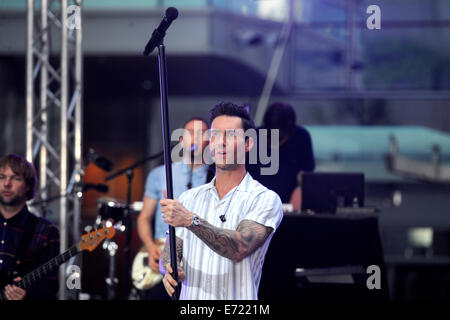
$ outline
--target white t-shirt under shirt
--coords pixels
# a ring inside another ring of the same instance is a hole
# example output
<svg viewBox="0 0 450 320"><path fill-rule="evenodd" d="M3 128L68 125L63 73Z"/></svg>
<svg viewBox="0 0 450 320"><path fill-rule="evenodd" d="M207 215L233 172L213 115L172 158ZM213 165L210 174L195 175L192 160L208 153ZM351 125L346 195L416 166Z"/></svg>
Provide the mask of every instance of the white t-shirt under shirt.
<svg viewBox="0 0 450 320"><path fill-rule="evenodd" d="M193 300L256 300L257 296L262 270L265 255L274 232L269 236L263 245L241 261L237 263L216 253L193 233L186 228L178 227L175 234L183 240L183 268L187 278L182 284L180 299ZM215 178L209 183L184 192L180 196L178 200L189 210L216 227L235 231L241 220L251 220L271 228L275 231L282 219L283 214L281 201L278 195L265 187L255 180L247 173L239 185L227 193L225 197L220 200L214 185ZM226 222L222 222L220 218L225 213Z"/></svg>

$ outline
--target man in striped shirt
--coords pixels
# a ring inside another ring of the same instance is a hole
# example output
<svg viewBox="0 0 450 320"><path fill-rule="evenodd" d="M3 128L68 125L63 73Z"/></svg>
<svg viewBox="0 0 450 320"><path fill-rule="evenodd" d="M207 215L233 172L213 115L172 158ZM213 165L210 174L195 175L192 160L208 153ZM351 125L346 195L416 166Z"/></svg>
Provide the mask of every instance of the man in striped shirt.
<svg viewBox="0 0 450 320"><path fill-rule="evenodd" d="M173 191L174 197L178 197L183 192L195 186L198 186L210 181L214 175L214 169L203 162L203 152L207 146L207 142L202 135L208 131L208 122L200 117L193 117L186 121L183 127L183 134L179 141L183 151L183 157L182 161L172 162L172 171L175 178L173 186ZM143 199L143 207L137 220L137 226L138 234L148 252L148 265L155 272L159 272L159 258L162 252L157 242L165 239L167 228L167 224L163 221L160 209L159 200L164 198L163 192L166 184L165 167L162 165L153 169L147 177L145 187L145 193ZM145 292L146 298L150 300L169 300L162 283L159 283ZM154 229L151 223L154 218Z"/></svg>
<svg viewBox="0 0 450 320"><path fill-rule="evenodd" d="M253 121L245 108L231 103L220 103L211 110L211 122L210 145L211 155L216 165L216 177L209 183L182 193L178 200L164 199L160 201L164 221L176 228L176 250L179 269L178 273L182 286L180 298L189 300L204 299L236 300L241 299L256 299L265 255L274 232L281 222L282 216L282 205L279 196L256 181L245 170L245 153L252 148L254 141L243 132L254 127ZM172 271L169 256L169 241L167 241L160 262L160 270L165 275L163 281L166 290L171 297L174 292L174 287L178 285L171 275Z"/></svg>

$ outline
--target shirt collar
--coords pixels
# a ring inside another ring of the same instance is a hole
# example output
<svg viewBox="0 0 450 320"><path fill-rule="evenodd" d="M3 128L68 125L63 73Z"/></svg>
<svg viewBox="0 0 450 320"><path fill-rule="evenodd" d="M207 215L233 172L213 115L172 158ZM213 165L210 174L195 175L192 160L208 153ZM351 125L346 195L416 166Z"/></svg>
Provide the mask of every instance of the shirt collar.
<svg viewBox="0 0 450 320"><path fill-rule="evenodd" d="M246 174L237 187L237 190L247 192L249 189L250 179L252 179L248 171ZM209 190L215 187L216 176L214 176L214 178L208 184L206 188L206 190Z"/></svg>
<svg viewBox="0 0 450 320"><path fill-rule="evenodd" d="M25 206L16 214L12 217L8 219L5 219L0 213L0 221L4 222L6 221L9 223L7 224L19 226L23 224L30 213L28 209L26 203Z"/></svg>
<svg viewBox="0 0 450 320"><path fill-rule="evenodd" d="M210 190L210 189L214 188L215 183L216 179L216 176L214 176L212 180L207 184L206 189L206 190Z"/></svg>

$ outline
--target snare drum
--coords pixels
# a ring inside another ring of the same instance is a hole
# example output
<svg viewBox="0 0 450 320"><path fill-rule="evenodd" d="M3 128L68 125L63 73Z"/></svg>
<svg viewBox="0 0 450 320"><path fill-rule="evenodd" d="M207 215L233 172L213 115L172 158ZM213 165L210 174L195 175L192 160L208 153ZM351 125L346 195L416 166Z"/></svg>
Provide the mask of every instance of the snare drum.
<svg viewBox="0 0 450 320"><path fill-rule="evenodd" d="M125 212L126 205L121 202L111 198L101 198L97 200L98 206L98 219L100 218L101 221L106 221L112 218L113 223L117 223L123 220Z"/></svg>

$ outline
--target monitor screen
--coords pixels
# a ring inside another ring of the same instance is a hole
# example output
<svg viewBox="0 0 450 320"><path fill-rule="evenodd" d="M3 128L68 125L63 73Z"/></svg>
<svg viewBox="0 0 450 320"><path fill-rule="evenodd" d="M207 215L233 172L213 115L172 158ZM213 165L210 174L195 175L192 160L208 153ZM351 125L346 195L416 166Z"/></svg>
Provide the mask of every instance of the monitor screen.
<svg viewBox="0 0 450 320"><path fill-rule="evenodd" d="M302 201L302 211L310 210L316 213L335 213L337 207L353 207L356 203L360 207L364 207L364 173L357 173L317 172L315 173L303 173L301 177Z"/></svg>

